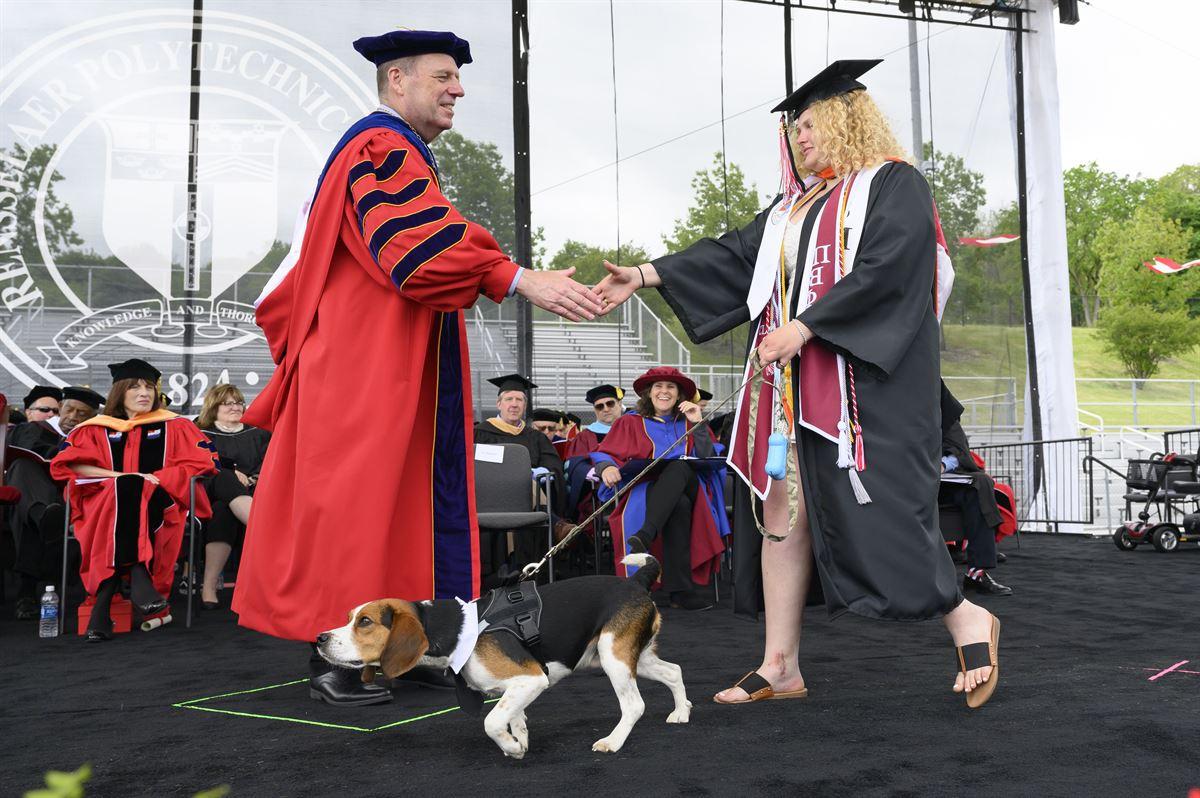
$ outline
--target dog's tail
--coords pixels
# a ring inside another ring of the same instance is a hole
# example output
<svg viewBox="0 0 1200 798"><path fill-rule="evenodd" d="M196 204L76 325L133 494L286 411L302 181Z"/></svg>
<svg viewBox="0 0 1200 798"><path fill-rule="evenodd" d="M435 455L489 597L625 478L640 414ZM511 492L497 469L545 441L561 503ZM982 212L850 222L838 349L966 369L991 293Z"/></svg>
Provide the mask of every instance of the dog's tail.
<svg viewBox="0 0 1200 798"><path fill-rule="evenodd" d="M649 592L651 586L659 577L661 573L661 566L657 559L647 553L628 554L621 560L621 564L634 566L638 569L631 578L643 587Z"/></svg>

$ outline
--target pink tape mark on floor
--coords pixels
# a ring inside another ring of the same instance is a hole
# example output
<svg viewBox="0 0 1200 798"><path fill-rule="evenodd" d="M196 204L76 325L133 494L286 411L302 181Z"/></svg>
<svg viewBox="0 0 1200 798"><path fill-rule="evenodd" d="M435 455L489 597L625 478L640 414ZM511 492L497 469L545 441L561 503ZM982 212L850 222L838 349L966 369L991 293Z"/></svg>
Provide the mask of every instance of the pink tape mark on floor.
<svg viewBox="0 0 1200 798"><path fill-rule="evenodd" d="M1149 678L1149 681L1154 681L1178 669L1183 665L1187 664L1190 660L1183 660L1157 673L1153 676Z"/></svg>

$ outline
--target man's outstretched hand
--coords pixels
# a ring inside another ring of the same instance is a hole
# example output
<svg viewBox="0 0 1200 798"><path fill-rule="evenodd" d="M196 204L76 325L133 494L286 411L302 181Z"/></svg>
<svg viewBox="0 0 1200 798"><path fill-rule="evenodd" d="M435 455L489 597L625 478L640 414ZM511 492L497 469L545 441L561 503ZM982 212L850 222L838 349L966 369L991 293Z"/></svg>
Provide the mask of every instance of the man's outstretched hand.
<svg viewBox="0 0 1200 798"><path fill-rule="evenodd" d="M527 269L523 272L515 292L528 299L535 305L572 321L592 320L603 312L603 302L587 287L571 279L576 269L572 267L555 271L539 271Z"/></svg>

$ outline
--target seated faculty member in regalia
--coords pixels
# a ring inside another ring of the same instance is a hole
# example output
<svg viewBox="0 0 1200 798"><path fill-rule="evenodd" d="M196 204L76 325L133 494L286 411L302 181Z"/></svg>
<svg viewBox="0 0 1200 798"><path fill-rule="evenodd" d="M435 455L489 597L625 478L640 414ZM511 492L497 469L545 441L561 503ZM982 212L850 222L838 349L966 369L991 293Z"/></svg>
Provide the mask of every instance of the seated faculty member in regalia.
<svg viewBox="0 0 1200 798"><path fill-rule="evenodd" d="M106 412L76 425L51 464L51 476L68 484L72 524L81 548L82 562L80 573L84 587L95 600L86 634L89 643L111 639L110 603L125 572L129 575L132 600L144 617L166 609L188 508L190 479L216 472L217 464L211 444L191 420L163 409L159 370L142 360L134 359L109 365L114 383L105 404ZM196 490L194 512L199 519L209 518L210 510L204 491Z"/></svg>

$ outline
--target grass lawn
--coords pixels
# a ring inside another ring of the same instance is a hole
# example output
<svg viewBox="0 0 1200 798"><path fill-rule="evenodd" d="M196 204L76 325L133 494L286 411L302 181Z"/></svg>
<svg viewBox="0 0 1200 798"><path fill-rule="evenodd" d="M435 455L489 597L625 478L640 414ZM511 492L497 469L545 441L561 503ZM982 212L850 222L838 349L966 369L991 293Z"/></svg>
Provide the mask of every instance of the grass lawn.
<svg viewBox="0 0 1200 798"><path fill-rule="evenodd" d="M1136 388L1138 411L1136 421L1133 412L1134 385L1127 380L1120 363L1107 352L1095 329L1075 327L1072 331L1075 369L1080 409L1102 416L1106 425L1119 424L1190 426L1198 421L1191 406L1200 398L1200 387L1187 383L1147 382ZM945 326L946 348L943 352L942 373L947 376L981 378L968 381L955 381L956 391L970 398L1001 394L1009 390L1009 382L983 379L990 377L1010 377L1016 380L1017 401L1021 402L1025 375L1024 328L951 324ZM1200 380L1200 349L1194 349L1164 362L1154 379ZM1112 382L1088 382L1085 378L1108 379Z"/></svg>

